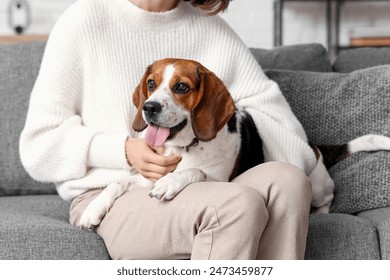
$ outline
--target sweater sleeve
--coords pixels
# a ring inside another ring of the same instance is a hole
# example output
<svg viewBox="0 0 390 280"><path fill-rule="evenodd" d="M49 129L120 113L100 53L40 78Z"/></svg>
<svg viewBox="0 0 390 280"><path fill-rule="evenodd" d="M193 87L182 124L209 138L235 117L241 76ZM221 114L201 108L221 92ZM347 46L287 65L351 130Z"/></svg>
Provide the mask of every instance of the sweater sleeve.
<svg viewBox="0 0 390 280"><path fill-rule="evenodd" d="M23 166L34 179L47 182L60 182L83 177L90 167L115 168L129 169L125 156L125 142L127 135L123 134L107 134L85 126L82 120L83 84L83 33L80 26L86 26L79 21L84 20L76 3L67 10L55 25L48 39L39 73L31 94L30 102L25 125L20 138L20 155Z"/></svg>
<svg viewBox="0 0 390 280"><path fill-rule="evenodd" d="M288 103L284 97L277 84L266 76L263 71L246 46L242 43L240 39L236 38L234 48L231 52L231 56L236 63L230 63L235 66L230 75L227 79L230 92L238 105L245 108L249 112L253 118L263 142L263 148L266 161L280 161L292 164L300 168L308 175L311 173L315 166L316 160L314 153L308 144L307 137L301 124L293 113Z"/></svg>

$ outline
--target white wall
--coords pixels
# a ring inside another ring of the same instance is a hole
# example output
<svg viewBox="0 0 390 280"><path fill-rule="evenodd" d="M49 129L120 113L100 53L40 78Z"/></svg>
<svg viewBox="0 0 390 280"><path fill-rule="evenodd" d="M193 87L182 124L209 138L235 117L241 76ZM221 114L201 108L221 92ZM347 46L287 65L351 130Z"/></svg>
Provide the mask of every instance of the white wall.
<svg viewBox="0 0 390 280"><path fill-rule="evenodd" d="M27 30L26 29L26 34L44 34L48 33L55 22L58 18L63 12L71 3L75 2L75 0L26 0L29 4L31 12L31 24ZM8 10L10 3L14 0L0 0L0 35L10 35L15 34L9 25L9 19ZM16 14L17 18L20 14Z"/></svg>
<svg viewBox="0 0 390 280"><path fill-rule="evenodd" d="M233 0L228 11L222 16L237 32L249 47L256 47L271 48L273 43L273 0ZM284 44L306 43L317 42L326 45L325 30L325 2L311 2L291 2L285 4L284 17ZM348 3L344 5L342 16L341 43L348 44L348 29L353 26L378 26L382 25L390 27L390 1L382 3L378 2ZM30 27L26 32L30 34L37 34L48 33L55 21L60 15L74 0L26 0L30 3L32 15L32 22ZM0 0L0 35L11 35L12 31L8 24L7 8L10 0Z"/></svg>

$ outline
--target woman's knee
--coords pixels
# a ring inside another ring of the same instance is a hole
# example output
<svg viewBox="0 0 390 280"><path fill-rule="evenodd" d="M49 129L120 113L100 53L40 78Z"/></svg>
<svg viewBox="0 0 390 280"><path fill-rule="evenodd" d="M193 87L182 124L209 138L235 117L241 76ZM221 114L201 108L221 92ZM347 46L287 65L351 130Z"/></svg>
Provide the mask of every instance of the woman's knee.
<svg viewBox="0 0 390 280"><path fill-rule="evenodd" d="M267 220L268 216L265 199L261 194L254 189L241 184L229 183L210 183L209 181L207 193L203 194L201 199L198 200L199 202L200 209L215 209L218 218L221 223L237 224L250 222L255 227L259 220ZM197 188L196 184L193 185L193 190L203 188Z"/></svg>
<svg viewBox="0 0 390 280"><path fill-rule="evenodd" d="M209 206L216 207L216 209L226 208L228 212L229 211L236 212L241 210L247 213L256 212L262 211L265 204L264 198L261 194L254 189L249 187L242 184L230 183L226 183L209 182L205 183L198 183L191 185L195 193L199 190L200 192L204 192L200 199L198 199L200 204L206 204L203 206ZM209 185L203 189L198 187L205 185ZM193 193L191 197L199 195Z"/></svg>
<svg viewBox="0 0 390 280"><path fill-rule="evenodd" d="M234 187L234 191L231 195L232 199L228 202L232 211L242 211L247 214L253 213L255 218L258 217L259 213L266 211L265 198L258 192L255 189L242 185L231 186Z"/></svg>
<svg viewBox="0 0 390 280"><path fill-rule="evenodd" d="M286 163L282 163L281 181L283 185L288 186L290 191L289 195L295 195L299 199L305 197L311 201L312 193L311 183L309 179L303 171L303 170L295 166Z"/></svg>
<svg viewBox="0 0 390 280"><path fill-rule="evenodd" d="M217 214L220 226L225 225L231 227L231 231L235 231L242 236L248 235L261 237L260 236L269 219L269 215L265 199L261 194L254 189L247 186L236 184L231 184L227 189L223 199L218 202L215 206L215 210Z"/></svg>
<svg viewBox="0 0 390 280"><path fill-rule="evenodd" d="M276 171L275 178L275 184L280 186L281 195L285 196L290 200L298 203L301 202L307 201L311 202L312 194L311 184L309 179L301 169L293 165L287 163L279 162L273 162L269 165Z"/></svg>
<svg viewBox="0 0 390 280"><path fill-rule="evenodd" d="M286 201L297 203L306 203L306 201L311 201L312 193L311 184L308 178L301 169L293 165L286 163L273 161L275 162L268 162L254 167L238 177L234 181L238 183L245 184L257 189L264 194L274 193L277 192L278 197L285 198Z"/></svg>
<svg viewBox="0 0 390 280"><path fill-rule="evenodd" d="M289 164L283 163L279 163L274 165L279 169L278 175L280 175L275 179L275 183L273 187L274 196L278 197L279 204L284 206L287 211L296 211L297 213L301 213L309 211L312 198L312 190L310 181L303 171L297 167Z"/></svg>

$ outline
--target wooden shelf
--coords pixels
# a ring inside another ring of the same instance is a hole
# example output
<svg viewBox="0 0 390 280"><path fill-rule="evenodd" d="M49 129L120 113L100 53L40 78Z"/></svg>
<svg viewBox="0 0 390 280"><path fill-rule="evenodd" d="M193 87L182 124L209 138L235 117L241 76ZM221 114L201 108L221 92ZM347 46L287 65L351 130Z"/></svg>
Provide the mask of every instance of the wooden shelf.
<svg viewBox="0 0 390 280"><path fill-rule="evenodd" d="M23 42L32 42L43 41L47 41L48 35L16 35L14 36L0 36L0 44L7 44Z"/></svg>
<svg viewBox="0 0 390 280"><path fill-rule="evenodd" d="M376 47L374 46L381 47L389 47L390 45L390 38L388 37L384 38L351 38L350 41L350 46L355 47Z"/></svg>

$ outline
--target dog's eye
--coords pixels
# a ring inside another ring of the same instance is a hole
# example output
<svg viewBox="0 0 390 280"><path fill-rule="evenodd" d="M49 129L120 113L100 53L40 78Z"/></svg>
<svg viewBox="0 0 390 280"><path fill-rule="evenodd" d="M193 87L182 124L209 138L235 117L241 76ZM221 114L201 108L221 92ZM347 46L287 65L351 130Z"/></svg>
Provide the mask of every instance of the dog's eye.
<svg viewBox="0 0 390 280"><path fill-rule="evenodd" d="M174 90L175 93L180 94L184 94L189 92L190 88L188 84L184 83L179 83L175 85L173 90Z"/></svg>
<svg viewBox="0 0 390 280"><path fill-rule="evenodd" d="M154 80L148 80L147 85L148 90L151 92L153 92L156 88L156 84Z"/></svg>

